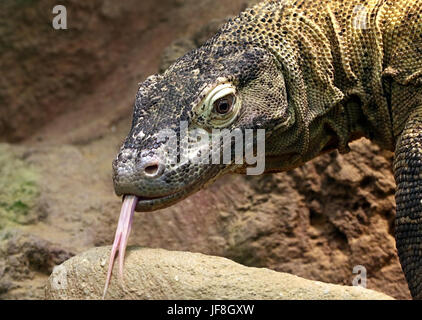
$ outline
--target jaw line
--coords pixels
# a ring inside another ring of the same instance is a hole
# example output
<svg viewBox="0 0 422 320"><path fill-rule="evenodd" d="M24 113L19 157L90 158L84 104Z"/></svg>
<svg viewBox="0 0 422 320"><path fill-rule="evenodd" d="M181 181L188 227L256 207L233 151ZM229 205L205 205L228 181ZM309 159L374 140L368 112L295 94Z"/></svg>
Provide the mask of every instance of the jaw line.
<svg viewBox="0 0 422 320"><path fill-rule="evenodd" d="M136 212L149 212L165 208L170 206L184 199L212 183L219 177L225 173L225 170L213 170L205 177L203 177L204 179L198 181L182 189L171 194L159 197L145 197L141 195L134 195L138 197L138 201L137 205L135 209Z"/></svg>
<svg viewBox="0 0 422 320"><path fill-rule="evenodd" d="M149 198L138 196L138 201L137 205L135 209L136 212L148 212L153 211L167 207L185 198L191 194L187 189L183 189L183 190L176 192L172 194L160 197L153 198ZM192 189L192 193L195 192Z"/></svg>

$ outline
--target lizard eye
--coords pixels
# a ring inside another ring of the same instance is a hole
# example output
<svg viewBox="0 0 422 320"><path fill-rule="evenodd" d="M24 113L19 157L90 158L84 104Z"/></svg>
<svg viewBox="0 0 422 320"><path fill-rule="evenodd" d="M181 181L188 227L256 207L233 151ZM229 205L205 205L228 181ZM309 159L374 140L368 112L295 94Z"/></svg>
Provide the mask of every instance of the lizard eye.
<svg viewBox="0 0 422 320"><path fill-rule="evenodd" d="M235 102L235 98L234 94L230 94L226 96L221 98L220 98L213 103L215 104L213 104L215 112L216 112L223 115L229 113L232 109Z"/></svg>
<svg viewBox="0 0 422 320"><path fill-rule="evenodd" d="M202 119L200 123L208 127L216 127L221 128L229 126L236 118L239 113L241 104L240 97L237 93L236 87L233 84L225 82L216 86L209 92L207 94L203 101L199 104L196 110L197 115L197 119Z"/></svg>

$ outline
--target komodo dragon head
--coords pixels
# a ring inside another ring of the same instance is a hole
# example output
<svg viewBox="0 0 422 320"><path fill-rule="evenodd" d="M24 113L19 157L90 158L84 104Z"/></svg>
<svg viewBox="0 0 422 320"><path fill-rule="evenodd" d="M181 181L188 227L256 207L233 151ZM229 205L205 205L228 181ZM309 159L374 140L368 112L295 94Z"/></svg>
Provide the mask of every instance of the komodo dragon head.
<svg viewBox="0 0 422 320"><path fill-rule="evenodd" d="M151 76L140 85L135 102L131 129L113 165L114 172L113 177L115 191L119 196L129 195L138 196L136 211L150 211L169 206L188 196L228 172L247 173L252 166L259 167L259 160L262 156L265 169L257 170L255 174L284 171L298 166L324 152L337 148L339 144L337 137L345 136L340 145L347 144L348 133L341 131L348 128L339 112L332 112L329 123L318 123L330 108L343 98L343 94L333 85L332 64L325 55L303 46L293 32L300 32L302 41L313 41L314 31L308 34L294 24L292 19L284 18L282 25L274 12L295 16L287 10L283 10L283 2L266 2L247 10L223 26L218 33L201 47L190 52L175 62L164 74ZM224 151L231 148L231 161L214 161L219 155L215 155L214 130L225 130L231 134L240 132L243 138L244 154L240 155L233 143L224 142L218 147ZM251 165L246 156L249 149L256 150L258 160ZM322 52L330 52L326 42L321 42ZM260 140L259 130L265 130L264 142ZM249 130L254 130L254 138L247 140ZM206 159L213 161L196 161Z"/></svg>
<svg viewBox="0 0 422 320"><path fill-rule="evenodd" d="M116 195L134 195L139 197L136 211L151 211L171 205L191 194L223 174L229 172L245 172L247 162L235 161L234 155L230 162L197 161L204 153L204 148L211 150L212 133L224 129L245 133L245 129L265 129L267 135L277 126L282 123L286 124L288 118L287 105L287 96L282 73L276 59L267 51L257 47L227 45L217 46L215 41L211 41L203 47L193 51L178 60L162 75L153 75L140 85L136 98L131 129L113 165L114 173L113 178ZM209 143L198 143L198 133L201 138L204 134L209 135ZM170 143L167 131L174 132L177 137L177 142ZM183 144L181 136L187 127L189 138ZM168 161L172 152L176 155L177 161ZM181 149L188 155L181 159ZM254 140L256 147L256 136Z"/></svg>

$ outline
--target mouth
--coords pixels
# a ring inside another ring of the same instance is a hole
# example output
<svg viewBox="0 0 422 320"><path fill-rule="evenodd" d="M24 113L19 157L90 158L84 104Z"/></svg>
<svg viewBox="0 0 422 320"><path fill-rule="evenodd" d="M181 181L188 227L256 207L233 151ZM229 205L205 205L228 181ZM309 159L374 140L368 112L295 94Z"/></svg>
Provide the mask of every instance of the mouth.
<svg viewBox="0 0 422 320"><path fill-rule="evenodd" d="M136 212L149 212L154 211L168 207L179 202L200 189L216 180L218 176L222 175L226 172L220 168L216 168L216 170L210 171L205 175L204 174L203 179L196 181L190 185L186 185L181 189L173 191L173 192L158 196L146 196L135 192L131 194L126 190L122 188L115 193L119 196L123 196L123 199L128 196L136 196L138 200L135 209ZM132 193L133 191L132 187L131 189Z"/></svg>
<svg viewBox="0 0 422 320"><path fill-rule="evenodd" d="M177 192L163 196L155 197L149 197L137 196L138 200L134 211L141 212L148 212L153 211L167 207L181 200L187 196L189 192L186 190L182 190Z"/></svg>
<svg viewBox="0 0 422 320"><path fill-rule="evenodd" d="M110 282L115 259L117 253L118 251L120 285L124 288L123 274L124 260L125 253L132 224L133 216L135 211L142 212L149 212L168 207L180 201L209 183L212 183L219 176L215 172L211 172L206 180L206 183L199 181L186 188L167 195L156 197L149 197L126 194L117 194L123 196L123 203L114 240L111 251L105 285L103 293L103 299L105 298Z"/></svg>

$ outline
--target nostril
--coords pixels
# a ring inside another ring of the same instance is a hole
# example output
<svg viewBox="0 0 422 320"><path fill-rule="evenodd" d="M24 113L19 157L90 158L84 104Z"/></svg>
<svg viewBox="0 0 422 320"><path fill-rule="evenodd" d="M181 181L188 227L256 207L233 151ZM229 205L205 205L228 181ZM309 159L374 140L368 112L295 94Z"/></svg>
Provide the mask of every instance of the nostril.
<svg viewBox="0 0 422 320"><path fill-rule="evenodd" d="M152 164L154 165L150 165L146 167L145 166L145 170L144 168L146 174L152 176L157 174L159 170L159 166L156 164Z"/></svg>
<svg viewBox="0 0 422 320"><path fill-rule="evenodd" d="M157 178L163 174L165 170L165 166L163 162L157 157L146 157L139 159L137 163L136 164L136 171L144 178Z"/></svg>

